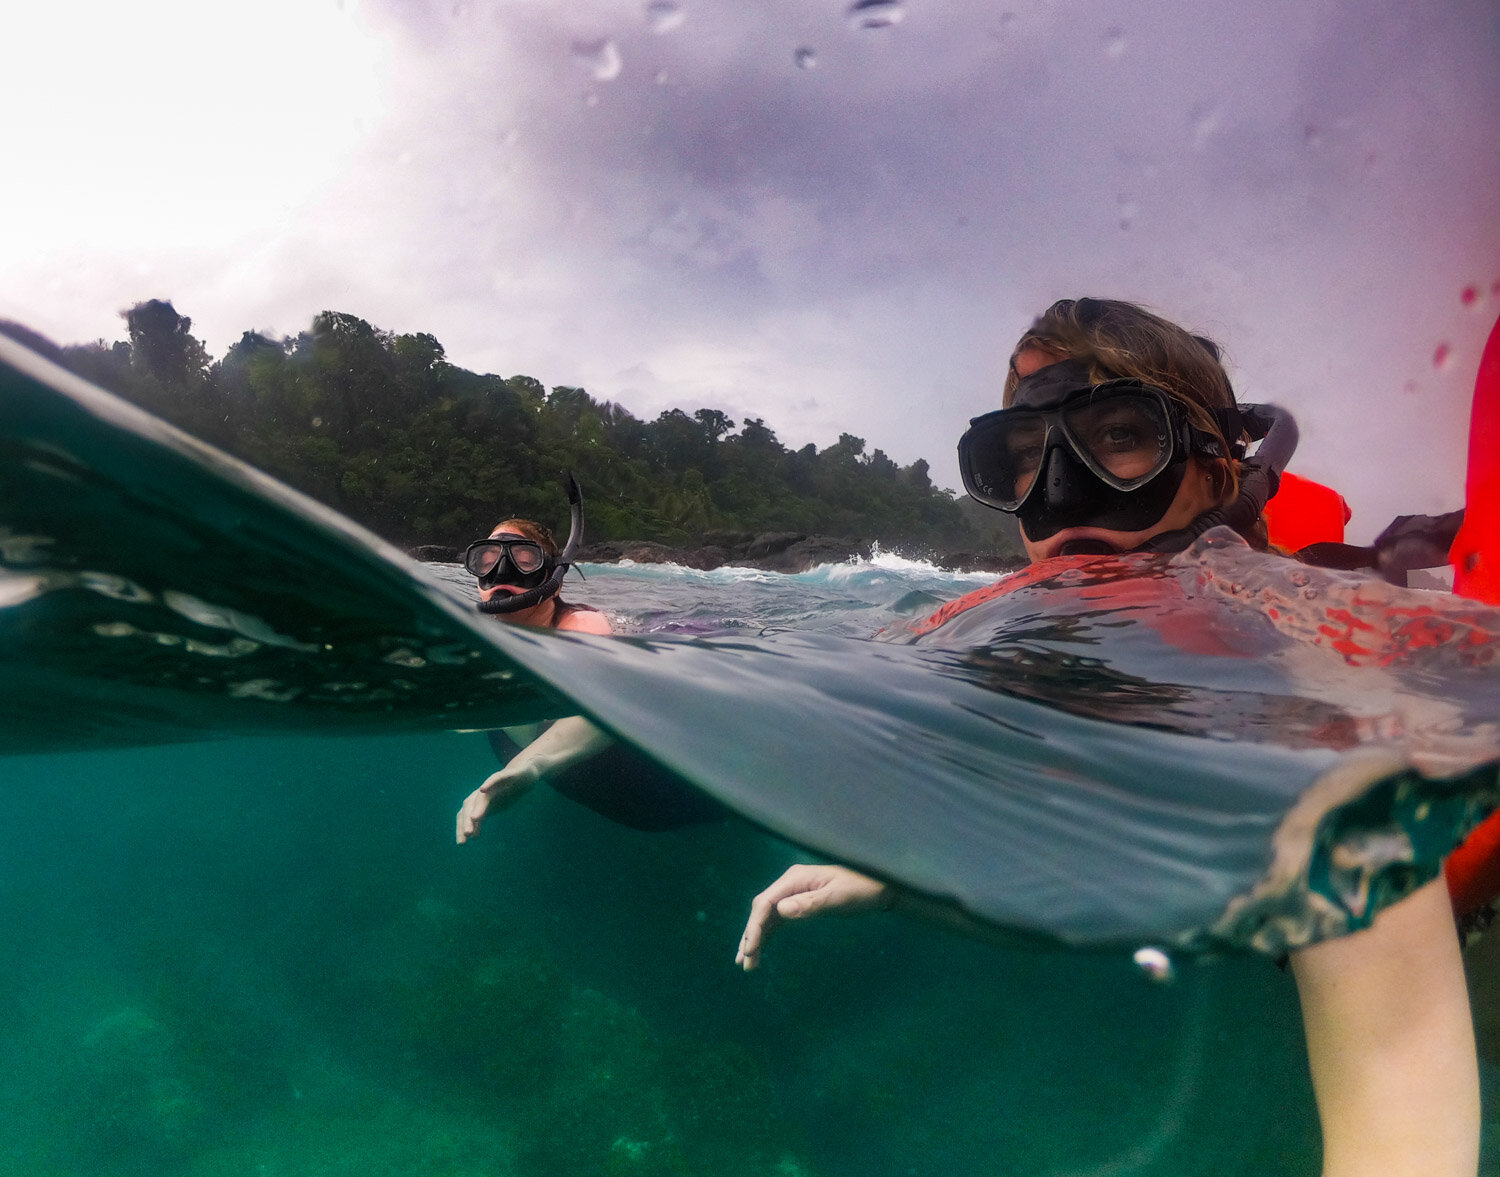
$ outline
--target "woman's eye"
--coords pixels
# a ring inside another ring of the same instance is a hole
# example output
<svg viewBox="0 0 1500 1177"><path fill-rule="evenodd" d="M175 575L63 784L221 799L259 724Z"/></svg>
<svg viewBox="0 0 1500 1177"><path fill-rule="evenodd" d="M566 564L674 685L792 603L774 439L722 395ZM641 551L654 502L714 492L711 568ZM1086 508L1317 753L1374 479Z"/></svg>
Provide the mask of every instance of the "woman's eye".
<svg viewBox="0 0 1500 1177"><path fill-rule="evenodd" d="M1010 458L1012 466L1020 473L1035 471L1040 465L1042 454L1042 445L1029 444L1011 445L1010 450Z"/></svg>
<svg viewBox="0 0 1500 1177"><path fill-rule="evenodd" d="M1140 431L1136 427L1124 424L1113 424L1105 427L1101 432L1101 441L1112 449L1132 448L1138 445L1141 439Z"/></svg>

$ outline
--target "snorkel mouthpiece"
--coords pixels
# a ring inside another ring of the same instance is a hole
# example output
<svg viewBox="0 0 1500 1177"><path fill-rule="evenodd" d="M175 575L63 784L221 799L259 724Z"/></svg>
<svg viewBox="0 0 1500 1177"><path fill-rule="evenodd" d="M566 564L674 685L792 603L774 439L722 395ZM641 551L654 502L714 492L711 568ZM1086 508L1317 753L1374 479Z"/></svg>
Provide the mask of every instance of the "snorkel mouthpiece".
<svg viewBox="0 0 1500 1177"><path fill-rule="evenodd" d="M513 594L500 593L490 599L477 601L477 610L486 614L503 614L523 611L539 604L557 593L583 541L584 529L584 515L580 488L572 473L566 474L566 485L570 508L570 531L567 543L552 563L550 574L538 585L524 592ZM484 582L497 574L499 567L498 563L496 569L479 581L481 587L492 587L499 581Z"/></svg>

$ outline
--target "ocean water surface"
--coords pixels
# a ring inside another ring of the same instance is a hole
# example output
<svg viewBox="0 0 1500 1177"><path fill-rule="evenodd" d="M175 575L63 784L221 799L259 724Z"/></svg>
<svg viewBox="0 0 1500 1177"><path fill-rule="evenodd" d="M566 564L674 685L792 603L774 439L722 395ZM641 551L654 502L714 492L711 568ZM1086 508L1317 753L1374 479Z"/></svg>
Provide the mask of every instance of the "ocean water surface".
<svg viewBox="0 0 1500 1177"><path fill-rule="evenodd" d="M1124 954L1002 949L888 915L824 921L782 931L757 974L740 974L732 959L750 898L803 853L739 820L661 835L617 827L543 787L489 822L478 841L455 847L452 818L461 800L495 765L482 733L358 737L306 735L4 758L0 925L8 951L0 982L8 1026L0 1041L0 1172L22 1174L488 1175L1033 1175L1317 1173L1320 1153L1293 982L1264 958L1181 959L1169 983L1153 981ZM817 630L863 638L991 580L885 557L793 576L728 569L703 574L670 566L585 567L566 594L606 609L623 633ZM461 570L438 567L456 594L470 591Z"/></svg>

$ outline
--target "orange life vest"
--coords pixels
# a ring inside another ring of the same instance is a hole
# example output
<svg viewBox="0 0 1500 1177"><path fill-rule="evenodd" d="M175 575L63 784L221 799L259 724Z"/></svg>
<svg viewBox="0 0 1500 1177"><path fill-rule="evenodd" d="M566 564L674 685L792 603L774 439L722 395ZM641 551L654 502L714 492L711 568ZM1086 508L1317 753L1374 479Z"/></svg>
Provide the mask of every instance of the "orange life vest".
<svg viewBox="0 0 1500 1177"><path fill-rule="evenodd" d="M1351 511L1343 497L1331 488L1287 471L1282 474L1277 492L1267 503L1263 513L1270 542L1288 552L1295 552L1314 543L1343 542L1345 525L1351 517Z"/></svg>
<svg viewBox="0 0 1500 1177"><path fill-rule="evenodd" d="M1469 443L1465 518L1449 555L1455 570L1454 592L1492 604L1500 604L1500 323L1496 324L1483 351L1473 402ZM1446 876L1455 912L1462 917L1500 895L1500 810L1484 821L1446 861Z"/></svg>

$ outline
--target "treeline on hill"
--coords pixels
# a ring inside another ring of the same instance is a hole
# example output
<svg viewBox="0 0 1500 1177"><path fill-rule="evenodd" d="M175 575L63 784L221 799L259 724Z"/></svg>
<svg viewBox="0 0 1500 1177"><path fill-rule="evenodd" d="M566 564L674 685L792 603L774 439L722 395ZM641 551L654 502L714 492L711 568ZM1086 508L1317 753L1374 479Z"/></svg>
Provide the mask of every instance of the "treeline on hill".
<svg viewBox="0 0 1500 1177"><path fill-rule="evenodd" d="M831 447L788 450L760 418L737 423L717 409L671 410L646 423L616 403L596 400L579 387L547 387L530 376L479 375L446 362L442 346L430 333L392 335L350 314L324 311L305 332L278 341L249 330L216 362L170 302L150 299L124 312L129 341L63 346L58 357L66 367L346 514L394 543L463 545L509 514L565 525L562 472L573 470L584 487L590 540L631 539L694 545L709 531L796 531L842 537L910 552L1005 547L1005 530L990 528L932 482L923 459L903 467L847 432ZM23 342L46 343L31 332L7 325Z"/></svg>

